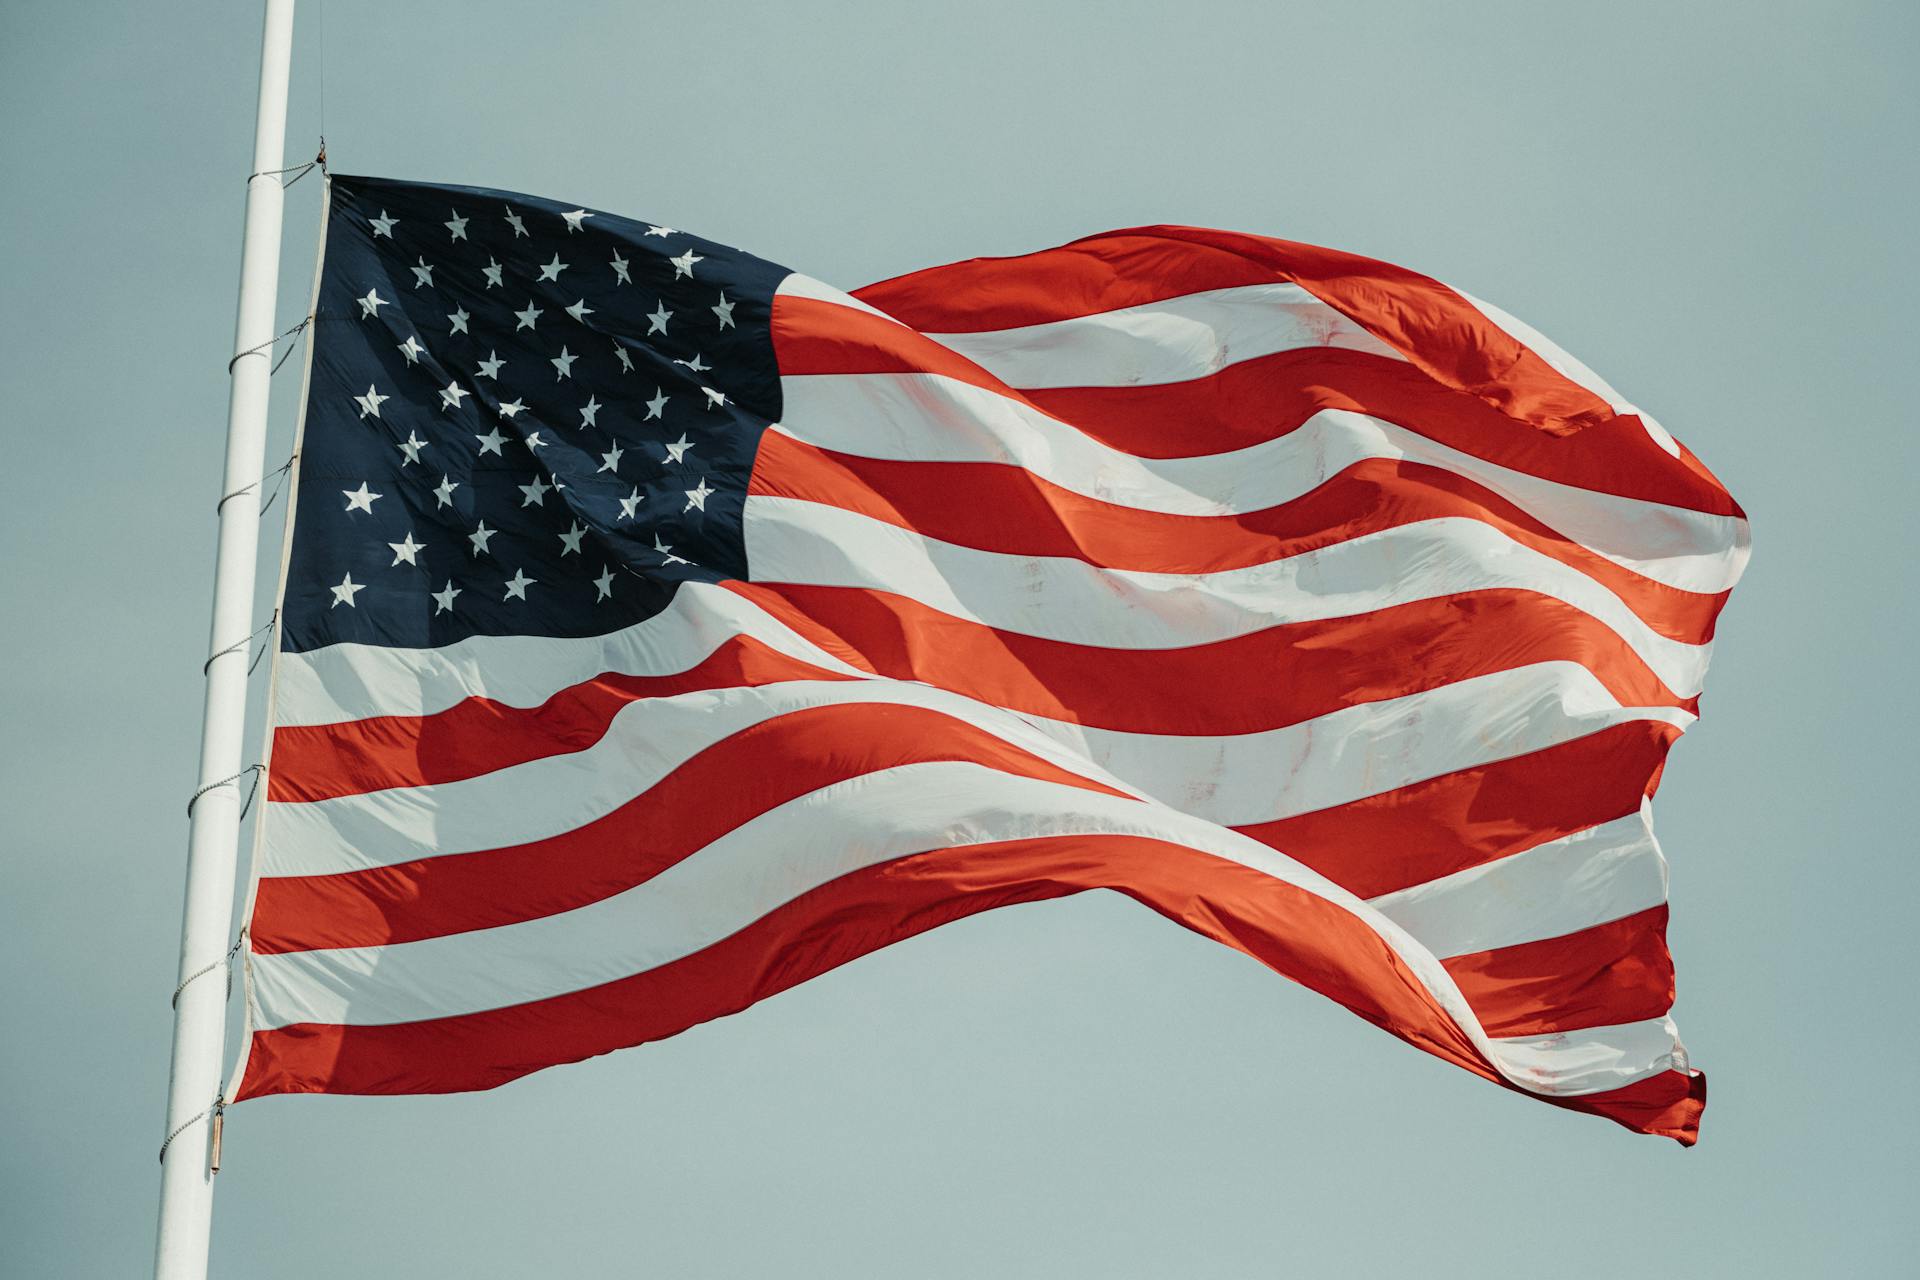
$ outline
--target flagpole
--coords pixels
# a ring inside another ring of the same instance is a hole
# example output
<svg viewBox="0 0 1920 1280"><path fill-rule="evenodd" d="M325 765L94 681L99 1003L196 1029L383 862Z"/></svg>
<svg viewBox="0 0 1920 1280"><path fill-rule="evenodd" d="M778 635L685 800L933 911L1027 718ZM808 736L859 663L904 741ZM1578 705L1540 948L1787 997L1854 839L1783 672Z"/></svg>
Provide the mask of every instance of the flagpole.
<svg viewBox="0 0 1920 1280"><path fill-rule="evenodd" d="M264 457L283 207L282 170L295 0L266 0L252 168L247 187L234 359L230 369L230 396L213 595L210 653L215 655L207 666L197 790L189 809L190 835L171 1061L155 1262L155 1280L201 1280L207 1274L213 1193L212 1146L220 1096L227 1008L229 935L235 893L240 814L245 776L241 765L247 694L247 637L251 635L259 517L258 488Z"/></svg>

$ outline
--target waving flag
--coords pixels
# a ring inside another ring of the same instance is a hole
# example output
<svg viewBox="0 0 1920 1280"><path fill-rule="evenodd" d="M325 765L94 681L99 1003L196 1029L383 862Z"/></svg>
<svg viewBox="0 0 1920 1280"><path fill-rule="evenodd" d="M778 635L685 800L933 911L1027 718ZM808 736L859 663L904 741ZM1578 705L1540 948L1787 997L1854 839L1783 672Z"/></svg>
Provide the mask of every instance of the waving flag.
<svg viewBox="0 0 1920 1280"><path fill-rule="evenodd" d="M1424 1050L1521 1092L1690 1143L1705 1096L1671 1023L1665 865L1647 814L1666 750L1694 717L1715 618L1747 555L1742 512L1695 457L1578 362L1505 313L1412 272L1343 253L1254 236L1170 226L1111 233L1026 257L965 261L848 293L678 230L496 190L333 179L273 682L269 779L248 929L250 1046L237 1095L462 1091L681 1031L940 923L993 907L1107 887L1256 958Z"/></svg>

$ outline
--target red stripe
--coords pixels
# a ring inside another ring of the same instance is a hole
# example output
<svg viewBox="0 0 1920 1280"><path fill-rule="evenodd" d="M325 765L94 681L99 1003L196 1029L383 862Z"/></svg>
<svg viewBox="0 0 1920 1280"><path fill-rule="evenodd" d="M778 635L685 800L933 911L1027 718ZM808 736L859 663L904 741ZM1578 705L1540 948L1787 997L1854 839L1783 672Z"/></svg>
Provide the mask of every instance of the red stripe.
<svg viewBox="0 0 1920 1280"><path fill-rule="evenodd" d="M1411 365L1371 353L1334 348L1305 348L1252 357L1190 381L1131 386L1034 389L1020 394L1035 407L1124 452L1147 458L1174 458L1242 450L1287 435L1320 411L1339 410L1377 417L1466 452L1500 460L1500 464L1565 482L1563 460L1575 452L1575 441L1549 441L1479 401L1448 390ZM1515 465L1521 456L1531 465Z"/></svg>
<svg viewBox="0 0 1920 1280"><path fill-rule="evenodd" d="M926 270L860 290L855 296L925 332L977 332L1050 322L1159 301L1181 294L1262 283L1291 282L1301 286L1397 349L1442 384L1466 392L1541 430L1561 436L1614 419L1606 401L1562 375L1453 290L1421 274L1377 260L1298 242L1200 228L1161 226L1104 234L1015 259L982 259Z"/></svg>
<svg viewBox="0 0 1920 1280"><path fill-rule="evenodd" d="M1017 399L1025 398L979 365L916 331L894 321L843 304L777 293L771 308L770 331L782 377L854 373L920 373L940 375Z"/></svg>
<svg viewBox="0 0 1920 1280"><path fill-rule="evenodd" d="M303 1024L254 1032L239 1099L294 1092L369 1094L442 1093L493 1087L542 1068L660 1039L748 1006L875 950L983 910L1112 886L1193 931L1242 951L1422 1049L1492 1080L1498 1076L1384 941L1356 917L1310 893L1234 863L1160 841L1124 836L1079 836L978 845L914 855L845 876L784 905L731 936L689 957L601 986L541 1001L450 1018L385 1026ZM1691 1143L1704 1084L1675 1089L1658 1078L1608 1093L1551 1102Z"/></svg>
<svg viewBox="0 0 1920 1280"><path fill-rule="evenodd" d="M960 721L923 709L859 702L808 709L780 716L697 753L645 794L579 830L530 844L324 876L270 877L260 882L251 932L254 950L265 953L405 941L555 914L630 888L737 825L787 800L862 772L933 760L963 759L1106 792ZM1404 787L1359 801L1243 830L1363 896L1374 896L1498 858L1633 811L1676 730L1655 721L1619 726L1546 750ZM503 719L494 738L468 744L503 769L528 752L528 736ZM706 800L721 792L731 801L723 811ZM1430 629L1412 618L1406 626L1415 636ZM1403 670L1426 670L1417 660Z"/></svg>
<svg viewBox="0 0 1920 1280"><path fill-rule="evenodd" d="M1606 401L1563 375L1452 289L1420 273L1362 256L1286 240L1194 227L1156 226L1107 233L1018 258L980 259L926 270L860 289L854 296L924 332L978 332L1042 323L1143 304L1204 290L1277 282L1296 283L1395 348L1441 385L1483 401L1504 414L1552 436L1572 436L1595 427L1606 428L1611 441L1660 452L1633 416L1617 417ZM1667 465L1689 474L1738 514L1723 486L1690 451Z"/></svg>
<svg viewBox="0 0 1920 1280"><path fill-rule="evenodd" d="M1179 923L1242 950L1428 1050L1490 1078L1493 1071L1384 941L1356 917L1310 893L1250 868L1167 842L1129 836L1103 835L1023 840L932 851L849 874L792 900L726 939L681 960L596 988L498 1010L396 1026L303 1025L256 1033L240 1097L299 1090L356 1093L444 1092L492 1087L535 1069L669 1036L703 1021L733 1012L871 951L981 910L1101 888L1117 888Z"/></svg>
<svg viewBox="0 0 1920 1280"><path fill-rule="evenodd" d="M671 675L653 676L608 673L557 692L537 707L525 708L475 696L431 716L381 716L324 725L281 726L275 730L268 799L274 802L309 802L387 789L449 782L481 775L507 766L583 750L600 740L612 718L633 701L718 688L765 685L794 680L839 680L852 678L778 652L749 637L735 636L691 669Z"/></svg>
<svg viewBox="0 0 1920 1280"><path fill-rule="evenodd" d="M1291 431L1318 411L1337 410L1366 414L1508 468L1578 488L1726 516L1742 514L1724 487L1699 468L1680 464L1651 440L1635 418L1621 418L1567 437L1537 432L1476 398L1445 387L1411 364L1348 349L1310 348L1250 358L1193 381L1145 386L1046 389L1023 392L1028 403L1124 451L1146 457L1174 457L1250 447Z"/></svg>
<svg viewBox="0 0 1920 1280"><path fill-rule="evenodd" d="M1353 254L1283 240L1197 228L1169 227L1158 232L1199 252L1233 254L1267 265L1277 276L1293 280L1394 347L1441 384L1484 401L1510 416L1558 437L1614 422L1617 415L1601 397L1564 376L1452 289L1419 273Z"/></svg>
<svg viewBox="0 0 1920 1280"><path fill-rule="evenodd" d="M1543 1099L1563 1108L1604 1117L1639 1133L1671 1138L1688 1147L1696 1145L1707 1094L1706 1078L1703 1073L1668 1070L1616 1090L1569 1099Z"/></svg>
<svg viewBox="0 0 1920 1280"><path fill-rule="evenodd" d="M877 770L933 761L967 761L1003 772L1115 795L1124 793L1080 777L955 718L920 708L868 703L818 707L785 714L743 730L693 755L655 785L603 817L559 836L518 846L420 859L391 866L326 875L263 878L258 886L250 937L256 954L400 943L534 919L587 905L636 886L753 818L819 788Z"/></svg>
<svg viewBox="0 0 1920 1280"><path fill-rule="evenodd" d="M1449 774L1339 806L1239 829L1310 867L1359 896L1372 898L1488 862L1637 811L1644 795L1650 793L1668 749L1681 731L1660 721L1639 721L1612 727L1563 744Z"/></svg>
<svg viewBox="0 0 1920 1280"><path fill-rule="evenodd" d="M1478 399L1445 386L1414 365L1367 353L1331 348L1307 348L1252 358L1192 381L1141 386L1014 390L975 363L902 325L847 306L779 294L773 304L772 332L782 377L910 373L941 375L1021 401L1125 452L1146 458L1186 457L1233 451L1285 435L1322 409L1365 413L1502 466L1575 487L1722 515L1742 514L1724 488L1698 465L1670 457L1633 418L1617 419L1571 436L1550 436Z"/></svg>
<svg viewBox="0 0 1920 1280"><path fill-rule="evenodd" d="M1564 936L1449 958L1443 962L1490 1036L1522 1036L1630 1023L1664 1016L1674 1004L1674 973L1665 938L1668 910L1665 904L1626 917Z"/></svg>
<svg viewBox="0 0 1920 1280"><path fill-rule="evenodd" d="M1016 256L979 258L925 269L866 286L853 296L921 331L933 333L981 332L1056 322L1206 291L1274 283L1279 278L1269 265L1235 254L1198 250L1161 233L1160 227L1107 232L1052 249Z"/></svg>
<svg viewBox="0 0 1920 1280"><path fill-rule="evenodd" d="M783 621L806 619L836 654L889 678L919 681L1019 712L1119 731L1216 737L1281 728L1352 706L1434 689L1459 680L1544 661L1573 660L1593 672L1623 706L1673 705L1673 695L1613 630L1555 599L1517 590L1489 590L1413 602L1351 617L1290 624L1211 644L1164 650L1105 649L1022 635L952 617L902 595L857 588L786 584L734 584L734 588Z"/></svg>
<svg viewBox="0 0 1920 1280"><path fill-rule="evenodd" d="M1368 459L1355 463L1297 499L1262 510L1219 516L1171 515L1103 501L1071 491L1017 466L983 463L930 463L871 459L825 450L772 430L763 437L750 482L749 494L793 498L837 506L946 542L999 554L1069 558L1106 568L1145 572L1204 574L1264 564L1422 520L1473 518L1603 584L1658 633L1686 643L1704 644L1727 597L1683 591L1641 576L1564 537L1495 493L1449 470L1406 460Z"/></svg>
<svg viewBox="0 0 1920 1280"><path fill-rule="evenodd" d="M1694 699L1678 700L1632 650L1608 627L1555 599L1515 590L1477 592L1397 606L1357 617L1295 624L1213 644L1175 650L1101 650L1007 633L946 615L905 597L856 589L758 584L736 588L784 621L805 616L821 642L866 671L932 685L1026 714L1131 732L1220 736L1284 727L1357 704L1392 698L1531 663L1571 660L1591 670L1623 706L1693 705ZM392 716L276 730L270 800L293 804L469 778L594 745L620 710L637 700L716 688L762 686L789 680L848 680L739 636L686 673L654 678L608 675L564 689L532 709L474 697L427 717Z"/></svg>

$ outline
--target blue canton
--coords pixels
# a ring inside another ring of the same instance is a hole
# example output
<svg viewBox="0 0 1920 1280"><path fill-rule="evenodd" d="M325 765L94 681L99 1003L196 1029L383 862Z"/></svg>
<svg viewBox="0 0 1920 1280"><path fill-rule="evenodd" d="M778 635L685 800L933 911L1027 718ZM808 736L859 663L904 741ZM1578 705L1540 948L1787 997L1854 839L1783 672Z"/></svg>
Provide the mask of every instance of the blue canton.
<svg viewBox="0 0 1920 1280"><path fill-rule="evenodd" d="M478 188L333 177L297 478L295 521L281 622L283 647L298 652L344 641L407 647L441 646L475 634L596 635L626 627L663 609L680 581L746 577L741 512L760 434L780 414L780 388L770 335L771 298L787 269L681 231L533 197Z"/></svg>

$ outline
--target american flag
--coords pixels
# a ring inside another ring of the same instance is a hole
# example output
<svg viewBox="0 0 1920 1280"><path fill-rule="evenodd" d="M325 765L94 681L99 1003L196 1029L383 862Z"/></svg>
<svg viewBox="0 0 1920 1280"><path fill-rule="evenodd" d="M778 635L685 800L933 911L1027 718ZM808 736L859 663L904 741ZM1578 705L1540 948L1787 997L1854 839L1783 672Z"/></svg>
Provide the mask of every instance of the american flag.
<svg viewBox="0 0 1920 1280"><path fill-rule="evenodd" d="M334 177L317 298L270 704L271 751L247 933L249 1049L234 1095L466 1091L687 1029L936 925L988 908L1107 887L1256 958L1424 1050L1522 1093L1691 1143L1705 1095L1673 1026L1664 862L1648 814L1667 748L1694 718L1715 617L1747 558L1744 515L1696 457L1579 362L1506 313L1405 269L1304 244L1177 226L1115 232L1023 257L958 262L848 293L675 228L499 190Z"/></svg>

